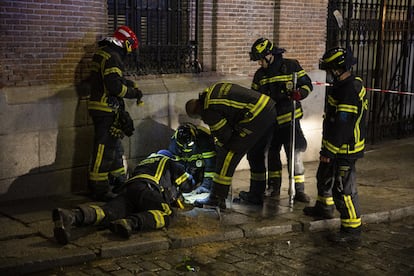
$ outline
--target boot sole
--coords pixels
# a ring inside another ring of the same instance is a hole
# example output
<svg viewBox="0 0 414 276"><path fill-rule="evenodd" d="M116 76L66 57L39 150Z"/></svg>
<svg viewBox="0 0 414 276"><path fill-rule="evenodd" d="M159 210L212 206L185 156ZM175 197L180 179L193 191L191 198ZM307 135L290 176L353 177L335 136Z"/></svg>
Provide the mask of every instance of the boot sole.
<svg viewBox="0 0 414 276"><path fill-rule="evenodd" d="M63 223L62 217L61 217L59 209L54 209L52 212L52 218L55 226L53 232L54 232L54 236L57 242L63 245L65 245L69 243L69 241L70 237L68 232L66 230Z"/></svg>

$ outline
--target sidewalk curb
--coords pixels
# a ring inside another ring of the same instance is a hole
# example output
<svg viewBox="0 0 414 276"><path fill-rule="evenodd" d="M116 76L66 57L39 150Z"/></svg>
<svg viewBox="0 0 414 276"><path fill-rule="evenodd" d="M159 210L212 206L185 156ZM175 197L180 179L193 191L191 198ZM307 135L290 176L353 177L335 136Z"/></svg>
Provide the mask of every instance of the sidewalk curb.
<svg viewBox="0 0 414 276"><path fill-rule="evenodd" d="M152 240L137 240L122 244L116 242L102 245L102 246L93 250L89 248L71 248L66 254L58 256L44 256L28 257L12 260L7 264L0 267L0 274L21 274L37 272L61 266L66 266L75 265L94 260L138 254L144 254L156 251L189 247L210 242L230 241L236 239L265 237L292 232L308 232L338 229L340 225L340 218L335 218L328 220L319 220L308 222L296 221L282 225L269 225L258 227L253 223L231 227L204 235L194 236L188 235L180 236L176 234L170 235L166 238L159 238ZM380 223L401 220L407 217L414 216L414 205L388 211L378 212L362 215L362 219L363 223Z"/></svg>

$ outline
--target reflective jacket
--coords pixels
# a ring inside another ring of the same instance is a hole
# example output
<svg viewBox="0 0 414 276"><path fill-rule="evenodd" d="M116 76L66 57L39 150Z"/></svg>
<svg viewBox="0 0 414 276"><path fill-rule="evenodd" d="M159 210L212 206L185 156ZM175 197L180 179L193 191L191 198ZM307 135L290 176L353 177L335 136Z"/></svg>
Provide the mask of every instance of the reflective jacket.
<svg viewBox="0 0 414 276"><path fill-rule="evenodd" d="M183 151L177 143L176 137L174 134L171 138L168 150L172 153L181 164L185 167L186 171L192 175L195 179L196 183L200 182L205 178L212 178L214 174L216 155L214 138L211 134L209 130L201 126L196 126L196 130L195 145L188 151Z"/></svg>
<svg viewBox="0 0 414 276"><path fill-rule="evenodd" d="M101 47L96 52L93 56L92 60L90 80L91 86L91 93L88 106L91 115L103 115L114 112L121 106L121 109L124 105L123 98L137 98L137 93L134 86L134 82L127 79L123 76L124 67L123 58L124 58L123 49L107 41L100 42Z"/></svg>
<svg viewBox="0 0 414 276"><path fill-rule="evenodd" d="M297 60L289 59L285 59L280 56L275 56L275 61L269 65L266 69L262 67L257 70L254 76L251 88L256 91L269 96L276 102L277 117L277 121L280 126L286 125L290 123L292 115L292 100L288 97L293 85L293 73L297 72L297 87L300 92L302 99L306 98L313 88L311 81L304 69L302 68ZM303 117L303 110L299 100L296 104L295 118L299 119Z"/></svg>
<svg viewBox="0 0 414 276"><path fill-rule="evenodd" d="M217 138L219 145L230 145L233 143L232 138L237 137L242 138L252 134L250 124L256 123L256 128L260 127L260 123L255 120L262 112L269 112L269 114L274 114L269 110L274 110L274 102L267 96L238 85L230 83L217 83L206 89L204 93L200 94L199 100L203 103L203 108L201 116L203 121L209 126L213 136ZM265 118L268 120L274 120L274 118Z"/></svg>
<svg viewBox="0 0 414 276"><path fill-rule="evenodd" d="M358 158L362 157L364 153L366 132L365 120L366 112L368 109L368 101L366 97L366 91L360 78L352 75L344 80L336 82L333 87L328 88L326 93L325 114L323 124L323 131L321 155L332 158Z"/></svg>
<svg viewBox="0 0 414 276"><path fill-rule="evenodd" d="M192 191L194 187L193 184L193 179L191 175L185 172L184 167L175 160L160 154L153 153L145 159L140 162L134 170L131 178L127 181L126 185L132 185L136 184L139 185L146 184L149 188L157 190L161 193L168 204L171 204L177 202L182 192L187 193Z"/></svg>

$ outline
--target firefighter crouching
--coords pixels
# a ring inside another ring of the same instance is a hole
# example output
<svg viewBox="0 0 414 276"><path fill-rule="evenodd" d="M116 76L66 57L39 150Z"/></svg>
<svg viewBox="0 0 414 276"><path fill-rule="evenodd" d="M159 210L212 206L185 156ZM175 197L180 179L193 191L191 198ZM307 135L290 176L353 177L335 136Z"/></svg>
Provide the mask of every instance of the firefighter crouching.
<svg viewBox="0 0 414 276"><path fill-rule="evenodd" d="M226 209L226 204L225 200L228 194L234 172L237 166L242 158L252 146L276 124L276 114L275 103L268 96L232 83L216 83L200 94L198 99L189 100L186 104L186 111L190 118L195 118L202 119L209 127L213 136L217 139L215 173L213 177L213 184L209 196L204 199L194 201L196 207L208 207L213 206L222 209Z"/></svg>
<svg viewBox="0 0 414 276"><path fill-rule="evenodd" d="M132 233L139 231L153 230L168 227L170 223L170 219L174 213L174 207L182 208L181 197L181 192L190 192L194 187L194 182L190 174L186 173L184 169L173 157L167 150L161 150L157 153L153 153L138 164L133 173L131 178L125 183L120 194L103 205L85 204L71 210L59 208L52 210L52 217L55 225L54 230L54 238L61 244L67 244L71 239L71 231L73 227L92 225L98 225L108 227L110 231L124 238L129 238Z"/></svg>
<svg viewBox="0 0 414 276"><path fill-rule="evenodd" d="M91 93L88 105L88 109L93 121L95 134L91 161L89 171L88 184L91 191L91 195L94 200L105 201L115 196L113 190L121 186L126 180L126 172L123 162L123 148L120 140L125 136L132 136L134 129L133 121L125 108L124 98L131 99L137 99L138 103L142 97L142 92L139 90L134 82L127 79L123 76L124 66L124 60L126 56L134 51L138 48L138 40L135 34L129 27L121 26L115 31L114 35L99 42L99 48L93 56L92 61L90 80L91 86Z"/></svg>
<svg viewBox="0 0 414 276"><path fill-rule="evenodd" d="M185 167L186 171L192 175L198 187L193 191L197 194L204 193L209 193L212 183L214 173L216 158L216 154L214 138L211 134L209 130L201 126L197 126L188 122L179 126L172 136L170 142L168 149L181 164Z"/></svg>

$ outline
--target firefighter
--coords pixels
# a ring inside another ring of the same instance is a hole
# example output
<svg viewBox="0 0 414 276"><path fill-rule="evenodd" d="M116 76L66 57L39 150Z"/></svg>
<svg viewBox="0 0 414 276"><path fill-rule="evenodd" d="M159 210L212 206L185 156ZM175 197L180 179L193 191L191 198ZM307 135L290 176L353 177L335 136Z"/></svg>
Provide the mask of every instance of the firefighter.
<svg viewBox="0 0 414 276"><path fill-rule="evenodd" d="M304 213L309 216L320 218L333 218L334 206L340 212L341 226L339 233L330 236L330 240L342 244L359 243L361 230L361 216L357 189L355 164L358 158L362 158L364 154L366 129L365 118L368 107L368 102L365 89L361 78L357 77L350 71L356 60L350 51L340 47L336 47L327 51L323 56L320 62L320 70L327 70L327 75L333 77L333 85L331 89L327 89L324 120L323 125L322 145L320 153L320 161L317 173L317 184L318 196L315 206L303 208Z"/></svg>
<svg viewBox="0 0 414 276"><path fill-rule="evenodd" d="M247 158L249 162L251 174L249 192L241 191L239 197L246 202L254 204L262 204L265 190L267 185L272 196L279 196L282 182L282 164L280 156L280 152L283 145L289 165L290 161L291 126L292 108L293 110L292 100L296 100L295 122L294 176L295 188L296 189L294 200L307 203L311 200L305 192L305 186L304 167L301 153L305 151L307 146L307 142L301 129L300 120L303 116L303 111L300 101L306 98L313 88L309 77L297 60L283 58L284 49L276 47L271 41L265 38L259 38L253 43L250 54L250 59L259 63L260 67L256 72L253 79L251 89L269 96L276 102L277 118L277 126L274 133L270 133L257 143L258 144L247 153ZM293 73L297 73L297 88L293 88ZM267 158L267 169L266 166L266 150L268 151Z"/></svg>
<svg viewBox="0 0 414 276"><path fill-rule="evenodd" d="M171 138L168 150L174 155L185 168L187 172L192 175L197 185L200 185L193 191L197 194L204 193L209 193L212 184L212 180L215 168L216 156L215 144L214 139L209 130L204 127L195 125L188 122L179 126Z"/></svg>
<svg viewBox="0 0 414 276"><path fill-rule="evenodd" d="M225 200L228 194L234 172L241 159L253 145L275 125L276 111L274 102L267 96L235 84L222 82L224 83L217 83L207 88L204 92L200 94L198 99L189 100L186 104L186 111L190 118L195 118L202 119L209 127L213 136L217 139L215 173L213 177L213 184L209 196L204 199L194 201L195 207L206 207L213 206L222 209L226 209L226 205Z"/></svg>
<svg viewBox="0 0 414 276"><path fill-rule="evenodd" d="M123 148L120 140L125 136L132 136L134 129L133 122L125 108L124 98L141 100L142 96L142 92L138 89L135 83L125 78L123 74L125 57L137 49L139 42L134 32L128 26L121 26L114 32L113 36L104 39L98 43L99 48L93 56L92 61L90 80L91 84L91 93L88 105L88 109L93 121L95 134L91 161L89 170L88 183L91 193L92 198L95 200L105 201L114 196L113 190L121 186L126 180L126 170L123 163Z"/></svg>
<svg viewBox="0 0 414 276"><path fill-rule="evenodd" d="M138 164L131 177L124 185L121 193L101 206L90 204L81 205L72 210L57 208L52 211L52 217L55 225L54 230L54 236L58 243L63 244L67 244L71 239L71 231L73 227L77 227L89 225L97 225L108 227L110 231L124 238L129 238L133 232L160 229L169 226L172 217L175 211L173 207L183 208L181 201L181 192L190 192L194 187L194 183L191 175L186 173L182 165L178 163L167 150L161 150L157 153L153 153Z"/></svg>

